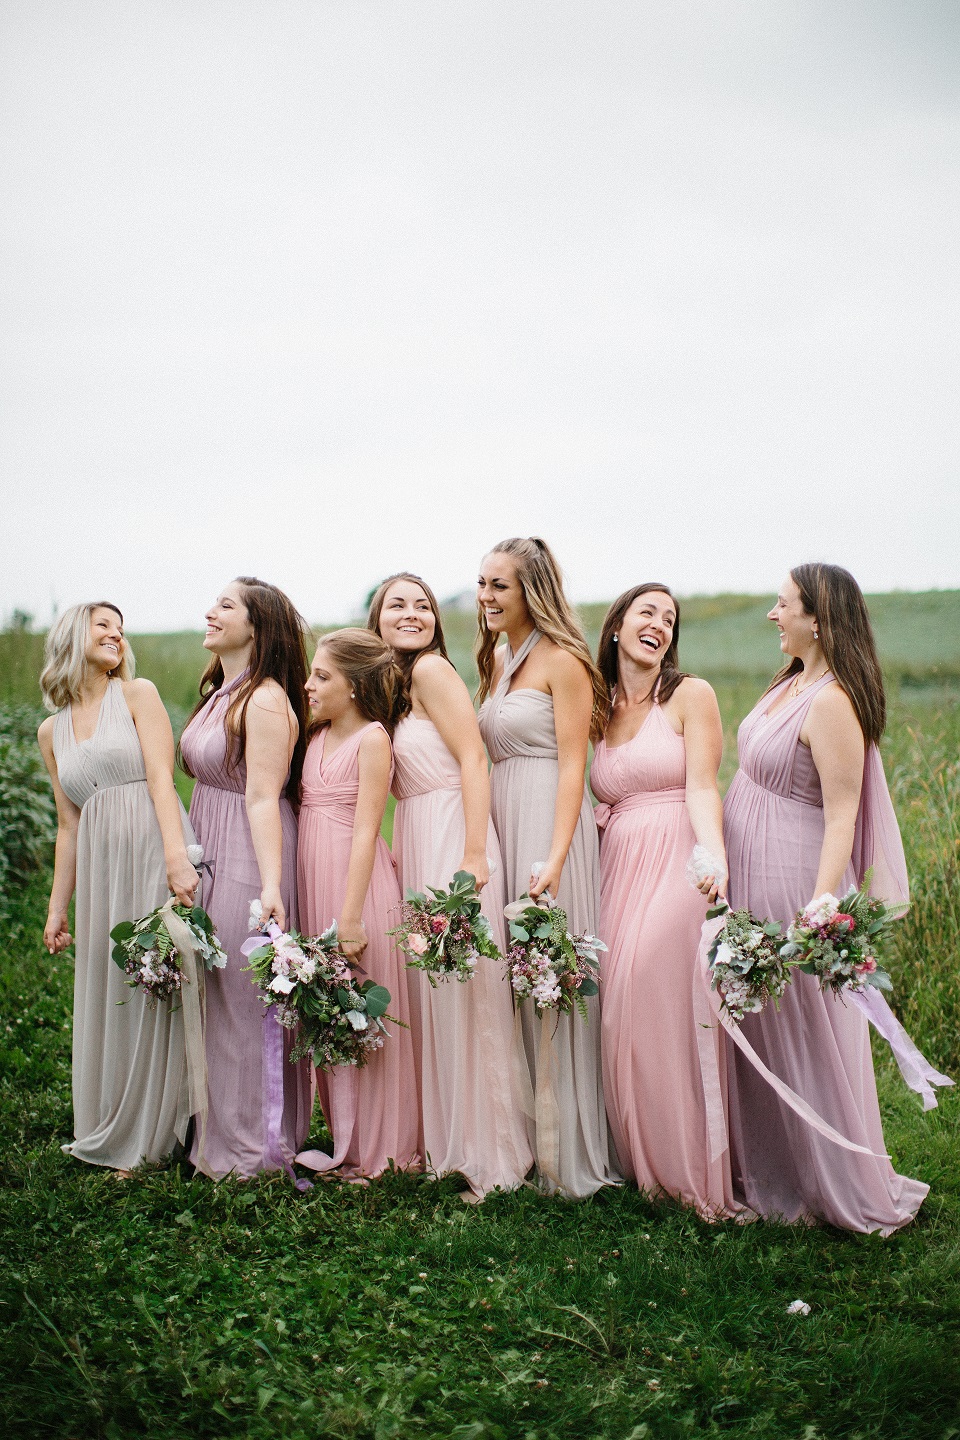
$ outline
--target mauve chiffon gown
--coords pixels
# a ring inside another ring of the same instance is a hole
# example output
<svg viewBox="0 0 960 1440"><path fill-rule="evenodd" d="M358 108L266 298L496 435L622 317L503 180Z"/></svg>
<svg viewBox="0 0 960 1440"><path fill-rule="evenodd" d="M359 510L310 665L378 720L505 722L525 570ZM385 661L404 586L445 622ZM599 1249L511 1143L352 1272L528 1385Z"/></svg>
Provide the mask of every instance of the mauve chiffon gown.
<svg viewBox="0 0 960 1440"><path fill-rule="evenodd" d="M84 742L76 741L70 706L56 714L53 745L61 788L81 812L77 840L74 937L76 946L72 1068L75 1141L61 1148L85 1162L123 1170L164 1157L185 1136L189 1118L182 1013L170 1000L151 1006L142 993L127 986L125 974L112 959L111 929L122 921L136 921L165 902L169 895L161 831L147 785L144 759L136 727L117 679L107 683L94 734ZM194 839L185 814L180 815L187 844Z"/></svg>
<svg viewBox="0 0 960 1440"><path fill-rule="evenodd" d="M658 704L653 707L635 737L611 749L602 739L595 752L590 783L600 802L595 815L602 828L600 850L600 933L609 950L601 956L603 1090L614 1143L623 1173L645 1191L677 1197L711 1220L738 1213L733 1194L728 1151L711 1163L693 1001L694 969L707 902L687 879L686 867L696 840L685 806L685 745ZM719 1033L713 1036L722 1078L725 1072Z"/></svg>
<svg viewBox="0 0 960 1440"><path fill-rule="evenodd" d="M202 1157L198 1154L199 1136L194 1137L190 1160L216 1179L231 1172L248 1179L260 1172L289 1168L308 1131L311 1105L310 1064L289 1064L290 1035L264 1007L259 989L253 984L240 948L249 937L249 910L262 885L245 806L246 764L228 768L226 718L232 692L243 679L243 675L217 691L182 733L181 750L196 780L189 813L213 876L203 878L202 900L229 958L226 967L206 972L206 1019L205 1042L208 1077L208 1116ZM296 926L296 818L289 800L279 799L283 838L281 892L288 928Z"/></svg>
<svg viewBox="0 0 960 1440"><path fill-rule="evenodd" d="M535 629L514 656L507 645L503 670L497 688L481 707L478 720L493 766L491 777L492 814L502 856L508 903L527 893L532 864L548 857L552 839L559 768L552 696L532 689L509 689L510 679L542 636ZM551 1137L538 1133L539 1127L528 1119L528 1130L544 1189L580 1199L619 1179L611 1164L600 1067L600 1008L597 997L587 998L588 1021L576 1011L560 1016L551 1010L538 1020L530 1000L520 1006L525 1053L536 1085L538 1059L546 1026L551 1031L559 1130L556 1181L548 1173L553 1167ZM565 910L572 933L598 933L599 883L598 837L591 804L584 787L583 802L555 901Z"/></svg>
<svg viewBox="0 0 960 1440"><path fill-rule="evenodd" d="M364 1179L382 1175L391 1161L397 1169L418 1168L418 1099L410 1029L388 1024L382 1046L362 1067L342 1066L317 1071L318 1095L335 1145L332 1157L314 1149L300 1153L297 1161L319 1172L335 1171L344 1179ZM313 737L305 758L298 852L298 882L303 934L321 934L341 912L345 897L359 787L359 746L369 724L345 740L325 759L326 728ZM373 871L361 915L369 942L359 961L365 975L390 991L389 1015L410 1026L404 961L387 931L399 922L400 891L391 855L383 839L378 836Z"/></svg>
<svg viewBox="0 0 960 1440"><path fill-rule="evenodd" d="M483 956L470 981L438 980L435 989L422 971L407 969L413 1041L421 1098L420 1146L429 1170L437 1175L459 1171L478 1197L495 1188L510 1189L520 1184L534 1161L516 1088L514 1063L514 1008L504 965ZM392 791L398 799L394 818L393 849L402 889L421 891L448 886L463 856L465 834L460 767L430 720L410 714L399 723L394 736L395 773ZM503 871L492 821L486 842L492 877L481 893L482 909L491 925L496 944L504 950Z"/></svg>
<svg viewBox="0 0 960 1440"><path fill-rule="evenodd" d="M812 699L834 678L828 675L769 715L789 681L761 699L739 727L739 766L724 804L724 825L730 875L730 904L786 925L813 897L825 827L820 782L810 750L798 739ZM851 1152L820 1136L782 1102L737 1050L728 1080L734 1186L751 1208L764 1217L824 1222L850 1230L889 1234L913 1219L929 1188L924 1183L898 1175L888 1160ZM771 1005L743 1021L742 1031L766 1065L844 1136L882 1156L885 1150L866 1018L855 1007L820 991L815 977L795 972L778 1011ZM867 749L852 861L840 887L841 895L873 867L872 893L890 903L907 899L907 879L901 841L877 747Z"/></svg>

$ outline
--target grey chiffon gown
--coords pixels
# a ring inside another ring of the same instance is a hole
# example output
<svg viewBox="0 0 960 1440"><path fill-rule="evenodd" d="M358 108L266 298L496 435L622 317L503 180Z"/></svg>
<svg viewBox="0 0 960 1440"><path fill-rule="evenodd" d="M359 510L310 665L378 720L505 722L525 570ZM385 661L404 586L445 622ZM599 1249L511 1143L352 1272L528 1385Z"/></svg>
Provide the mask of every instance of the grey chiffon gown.
<svg viewBox="0 0 960 1440"><path fill-rule="evenodd" d="M548 858L552 839L559 768L552 696L536 690L510 687L511 679L542 636L535 629L514 656L508 645L499 685L481 708L478 722L493 764L491 779L491 810L504 864L504 885L509 903L527 892L533 863ZM536 1090L546 1025L551 1031L553 1084L557 1102L558 1144L530 1117L528 1128L543 1188L579 1199L620 1178L611 1162L600 1066L600 1014L597 996L587 1000L588 1021L575 1011L559 1017L551 1010L541 1022L529 1000L520 1007L524 1051ZM556 902L565 909L572 932L597 934L599 910L599 853L597 829L585 787L581 811L562 875Z"/></svg>
<svg viewBox="0 0 960 1440"><path fill-rule="evenodd" d="M169 894L161 833L147 785L144 760L137 731L118 680L108 682L93 736L77 743L69 705L55 717L53 745L60 783L66 795L81 811L77 841L75 909L75 967L72 1071L75 1140L63 1151L89 1163L123 1170L162 1158L185 1136L189 1118L182 1015L177 1002L164 1001L151 1008L143 994L128 987L124 973L112 959L111 929L120 922L136 920L165 902ZM194 840L185 812L181 819L187 844Z"/></svg>

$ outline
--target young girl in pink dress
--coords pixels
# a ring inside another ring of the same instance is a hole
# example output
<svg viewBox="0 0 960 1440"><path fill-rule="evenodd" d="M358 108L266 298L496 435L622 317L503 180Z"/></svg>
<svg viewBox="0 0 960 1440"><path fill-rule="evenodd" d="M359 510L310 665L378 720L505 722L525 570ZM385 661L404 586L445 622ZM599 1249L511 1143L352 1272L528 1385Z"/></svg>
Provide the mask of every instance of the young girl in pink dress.
<svg viewBox="0 0 960 1440"><path fill-rule="evenodd" d="M409 1026L405 965L387 931L399 922L400 890L388 848L379 835L393 769L390 735L397 705L399 677L390 648L370 631L350 628L326 635L318 647L306 686L314 729L304 764L297 865L301 932L318 935L336 919L343 954L391 994L389 1014ZM410 1028L390 1026L382 1046L363 1067L344 1066L317 1072L318 1093L334 1143L333 1155L310 1149L297 1155L298 1164L358 1181L380 1175L391 1164L400 1169L418 1166L418 1104Z"/></svg>
<svg viewBox="0 0 960 1440"><path fill-rule="evenodd" d="M739 729L739 766L724 804L730 904L788 925L798 910L826 892L839 896L872 869L871 893L890 903L907 901L908 887L902 846L877 747L885 725L884 689L866 605L855 579L837 566L811 564L791 570L768 617L776 623L786 663ZM846 1229L890 1233L913 1219L929 1187L895 1172L885 1152L866 1018L854 1006L820 990L815 977L796 972L780 1004L743 1020L742 1031L764 1063L836 1130L874 1155L854 1153L825 1139L784 1105L738 1052L730 1074L730 1121L734 1179L748 1205L759 1214L789 1220L820 1220Z"/></svg>
<svg viewBox="0 0 960 1440"><path fill-rule="evenodd" d="M603 1088L612 1134L623 1173L646 1191L674 1196L712 1220L735 1213L728 1154L711 1162L693 1002L694 968L708 897L725 894L721 801L716 781L722 750L722 726L714 692L706 682L678 671L679 605L665 586L647 582L626 592L610 608L602 630L597 663L610 688L611 700L592 765L591 786L601 803L595 812L602 831L600 854L600 933L609 950L601 958ZM718 873L701 882L699 895L686 875L695 842L717 859ZM721 1059L719 1035L712 1040Z"/></svg>
<svg viewBox="0 0 960 1440"><path fill-rule="evenodd" d="M369 626L391 645L402 676L401 718L394 733L396 811L394 817L393 848L402 890L447 886L458 869L474 874L496 943L505 950L503 868L490 814L488 768L476 717L466 686L447 657L439 609L431 589L418 577L405 572L382 582L371 603ZM511 1189L521 1183L534 1162L515 1082L513 1004L503 965L482 957L472 978L464 983L444 979L433 987L425 973L409 968L407 979L421 1099L421 1151L434 1174L460 1172L470 1185L463 1199L480 1199L493 1188Z"/></svg>

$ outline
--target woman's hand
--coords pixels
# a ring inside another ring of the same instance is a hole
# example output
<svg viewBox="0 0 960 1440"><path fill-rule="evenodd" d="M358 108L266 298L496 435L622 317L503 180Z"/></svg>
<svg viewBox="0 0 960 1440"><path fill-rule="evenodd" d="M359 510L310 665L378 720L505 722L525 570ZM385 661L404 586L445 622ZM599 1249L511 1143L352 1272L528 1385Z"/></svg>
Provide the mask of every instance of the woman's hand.
<svg viewBox="0 0 960 1440"><path fill-rule="evenodd" d="M194 904L199 878L197 871L188 860L184 849L182 853L167 864L167 881L168 887L178 904L189 907Z"/></svg>
<svg viewBox="0 0 960 1440"><path fill-rule="evenodd" d="M286 930L286 922L285 911L278 886L265 886L261 893L260 900L262 911L260 923L264 930L270 920L274 920L281 930Z"/></svg>
<svg viewBox="0 0 960 1440"><path fill-rule="evenodd" d="M726 875L722 873L719 877L713 875L705 876L697 881L696 888L712 904L718 899L725 901L728 880Z"/></svg>
<svg viewBox="0 0 960 1440"><path fill-rule="evenodd" d="M43 943L50 954L56 954L68 947L72 942L72 937L69 930L68 917L66 911L51 911L48 915L43 934Z"/></svg>
<svg viewBox="0 0 960 1440"><path fill-rule="evenodd" d="M354 963L359 961L368 945L368 941L363 921L344 916L338 920L337 925L340 949L347 960Z"/></svg>
<svg viewBox="0 0 960 1440"><path fill-rule="evenodd" d="M488 860L486 854L475 855L471 856L465 854L459 865L458 870L467 872L475 877L477 891L480 892L490 879L490 872Z"/></svg>
<svg viewBox="0 0 960 1440"><path fill-rule="evenodd" d="M545 891L549 891L551 899L556 900L562 873L562 864L557 864L548 860L540 867L538 875L531 871L528 893L532 899L538 899Z"/></svg>

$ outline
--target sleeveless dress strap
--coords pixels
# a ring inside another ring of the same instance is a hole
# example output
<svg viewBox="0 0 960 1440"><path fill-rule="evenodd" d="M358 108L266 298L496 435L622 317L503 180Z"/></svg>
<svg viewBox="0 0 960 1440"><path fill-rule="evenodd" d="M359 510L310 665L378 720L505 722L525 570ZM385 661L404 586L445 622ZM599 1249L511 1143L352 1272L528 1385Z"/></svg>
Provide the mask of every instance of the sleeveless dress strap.
<svg viewBox="0 0 960 1440"><path fill-rule="evenodd" d="M534 629L514 655L508 641L505 648L504 665L497 688L498 693L505 689L514 673L519 669L535 646L542 637L538 630Z"/></svg>

